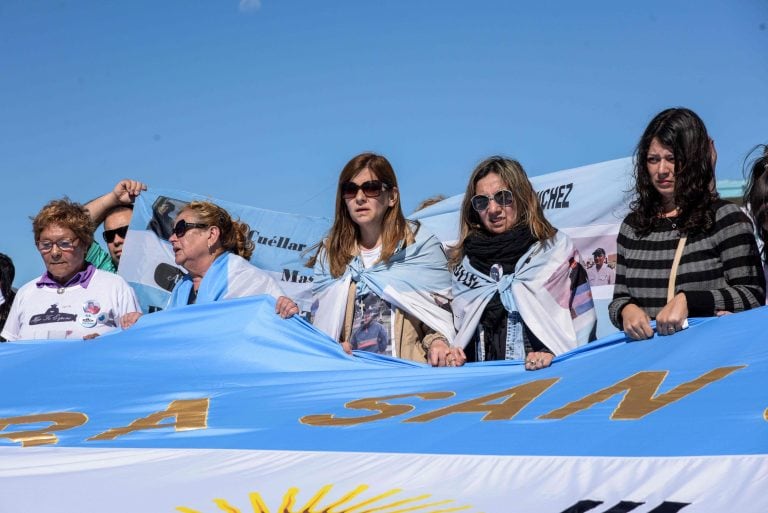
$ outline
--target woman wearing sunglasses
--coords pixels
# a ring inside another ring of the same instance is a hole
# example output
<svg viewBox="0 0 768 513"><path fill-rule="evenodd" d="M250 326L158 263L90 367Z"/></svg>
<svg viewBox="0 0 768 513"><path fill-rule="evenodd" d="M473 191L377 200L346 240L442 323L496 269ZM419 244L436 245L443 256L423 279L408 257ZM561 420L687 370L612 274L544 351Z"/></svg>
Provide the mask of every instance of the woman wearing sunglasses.
<svg viewBox="0 0 768 513"><path fill-rule="evenodd" d="M450 341L454 333L449 305L451 281L444 252L439 241L416 224L406 220L402 213L396 177L392 166L383 156L364 152L348 162L339 176L334 222L326 239L319 244L318 252L307 264L314 268L313 292L315 296L313 308L313 323L341 343L346 351L360 350L438 365L446 365Z"/></svg>
<svg viewBox="0 0 768 513"><path fill-rule="evenodd" d="M277 282L267 273L248 262L254 250L254 244L249 237L250 228L248 224L233 219L227 211L214 203L203 201L193 201L186 205L177 215L169 241L172 245L176 264L182 266L187 272L173 289L167 308L170 309L193 304L206 303L235 298L267 294L277 298L276 312L285 319L299 312L298 306L284 294ZM138 316L126 318L123 327L127 327L136 322Z"/></svg>
<svg viewBox="0 0 768 513"><path fill-rule="evenodd" d="M479 163L471 175L461 209L459 242L452 253L454 310L455 325L458 331L453 351L455 358L471 361L505 360L525 360L525 369L536 370L549 366L553 357L595 339L596 316L587 277L578 253L567 236L553 227L545 218L537 196L521 165L517 161L496 156Z"/></svg>
<svg viewBox="0 0 768 513"><path fill-rule="evenodd" d="M80 205L64 199L52 201L43 207L32 222L36 246L46 266L46 273L23 286L18 290L2 332L2 337L11 341L23 339L42 339L91 338L115 329L123 316L140 311L133 290L122 277L96 268L84 259L93 241L93 223L87 211Z"/></svg>

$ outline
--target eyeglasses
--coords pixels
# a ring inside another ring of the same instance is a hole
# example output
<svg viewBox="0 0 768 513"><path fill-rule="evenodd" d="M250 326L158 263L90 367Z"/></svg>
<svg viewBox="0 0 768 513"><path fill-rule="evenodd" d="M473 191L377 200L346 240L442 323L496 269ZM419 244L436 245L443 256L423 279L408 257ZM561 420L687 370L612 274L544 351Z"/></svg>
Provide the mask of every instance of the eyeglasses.
<svg viewBox="0 0 768 513"><path fill-rule="evenodd" d="M106 243L113 243L114 242L116 235L124 239L125 239L129 227L127 225L110 230L103 230L103 237Z"/></svg>
<svg viewBox="0 0 768 513"><path fill-rule="evenodd" d="M65 252L73 252L76 246L75 241L79 239L70 240L66 239L64 239L57 241L37 241L36 245L40 253L48 253L52 250L54 246L58 247L60 251Z"/></svg>
<svg viewBox="0 0 768 513"><path fill-rule="evenodd" d="M198 223L189 223L182 219L177 222L173 229L173 233L179 238L183 237L189 229L196 228L206 228L210 226L208 224Z"/></svg>
<svg viewBox="0 0 768 513"><path fill-rule="evenodd" d="M372 181L367 181L359 185L353 182L345 182L341 184L341 193L344 200L355 198L359 190L361 189L366 197L371 198L380 196L381 192L392 187L388 184L379 180L370 180Z"/></svg>
<svg viewBox="0 0 768 513"><path fill-rule="evenodd" d="M512 192L508 190L504 189L498 191L491 196L481 195L475 195L471 200L472 207L478 212L482 212L488 208L492 199L495 202L500 206L508 206L512 204L514 200Z"/></svg>

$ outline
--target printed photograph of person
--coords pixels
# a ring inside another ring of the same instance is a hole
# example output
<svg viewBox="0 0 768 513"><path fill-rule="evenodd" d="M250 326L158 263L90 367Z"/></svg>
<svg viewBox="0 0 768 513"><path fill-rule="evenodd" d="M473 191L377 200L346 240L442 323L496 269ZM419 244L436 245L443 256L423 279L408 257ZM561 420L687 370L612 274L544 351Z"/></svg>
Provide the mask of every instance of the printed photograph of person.
<svg viewBox="0 0 768 513"><path fill-rule="evenodd" d="M390 342L389 329L386 328L391 326L391 306L374 294L370 293L355 299L355 310L350 341L352 350L368 351L392 356L392 348Z"/></svg>
<svg viewBox="0 0 768 513"><path fill-rule="evenodd" d="M187 203L172 200L166 197L161 196L153 203L153 217L148 224L147 229L152 231L160 238L167 241L173 232L174 223L173 225L174 218L172 212L179 210Z"/></svg>
<svg viewBox="0 0 768 513"><path fill-rule="evenodd" d="M591 287L606 285L613 285L615 281L615 271L609 264L607 259L605 250L599 247L592 252L593 260L592 265L587 268L587 274Z"/></svg>

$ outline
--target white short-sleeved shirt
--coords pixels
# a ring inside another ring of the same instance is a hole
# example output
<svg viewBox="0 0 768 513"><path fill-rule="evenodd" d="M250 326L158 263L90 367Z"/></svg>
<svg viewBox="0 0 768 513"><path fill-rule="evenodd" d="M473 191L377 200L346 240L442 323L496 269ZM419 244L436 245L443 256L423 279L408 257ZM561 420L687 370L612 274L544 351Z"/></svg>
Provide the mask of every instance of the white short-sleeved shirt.
<svg viewBox="0 0 768 513"><path fill-rule="evenodd" d="M599 271L596 265L592 265L587 271L588 279L591 286L613 285L615 281L615 270L610 268L607 264L604 264Z"/></svg>
<svg viewBox="0 0 768 513"><path fill-rule="evenodd" d="M123 278L117 275L96 269L86 288L79 284L65 288L37 287L39 278L28 282L18 290L2 332L2 337L9 341L37 339L55 339L74 338L81 339L86 335L96 333L101 334L114 330L118 326L120 317L127 313L141 311L133 290Z"/></svg>

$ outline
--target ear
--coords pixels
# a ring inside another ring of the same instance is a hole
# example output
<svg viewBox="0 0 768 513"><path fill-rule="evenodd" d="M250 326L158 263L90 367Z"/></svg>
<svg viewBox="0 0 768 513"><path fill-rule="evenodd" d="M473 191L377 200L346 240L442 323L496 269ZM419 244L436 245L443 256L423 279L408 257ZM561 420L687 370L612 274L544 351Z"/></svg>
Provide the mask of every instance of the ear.
<svg viewBox="0 0 768 513"><path fill-rule="evenodd" d="M389 195L388 206L393 208L396 204L399 197L399 191L397 187L393 187Z"/></svg>
<svg viewBox="0 0 768 513"><path fill-rule="evenodd" d="M211 247L215 245L219 241L220 237L220 228L217 226L210 226L209 229L208 242L208 246Z"/></svg>

